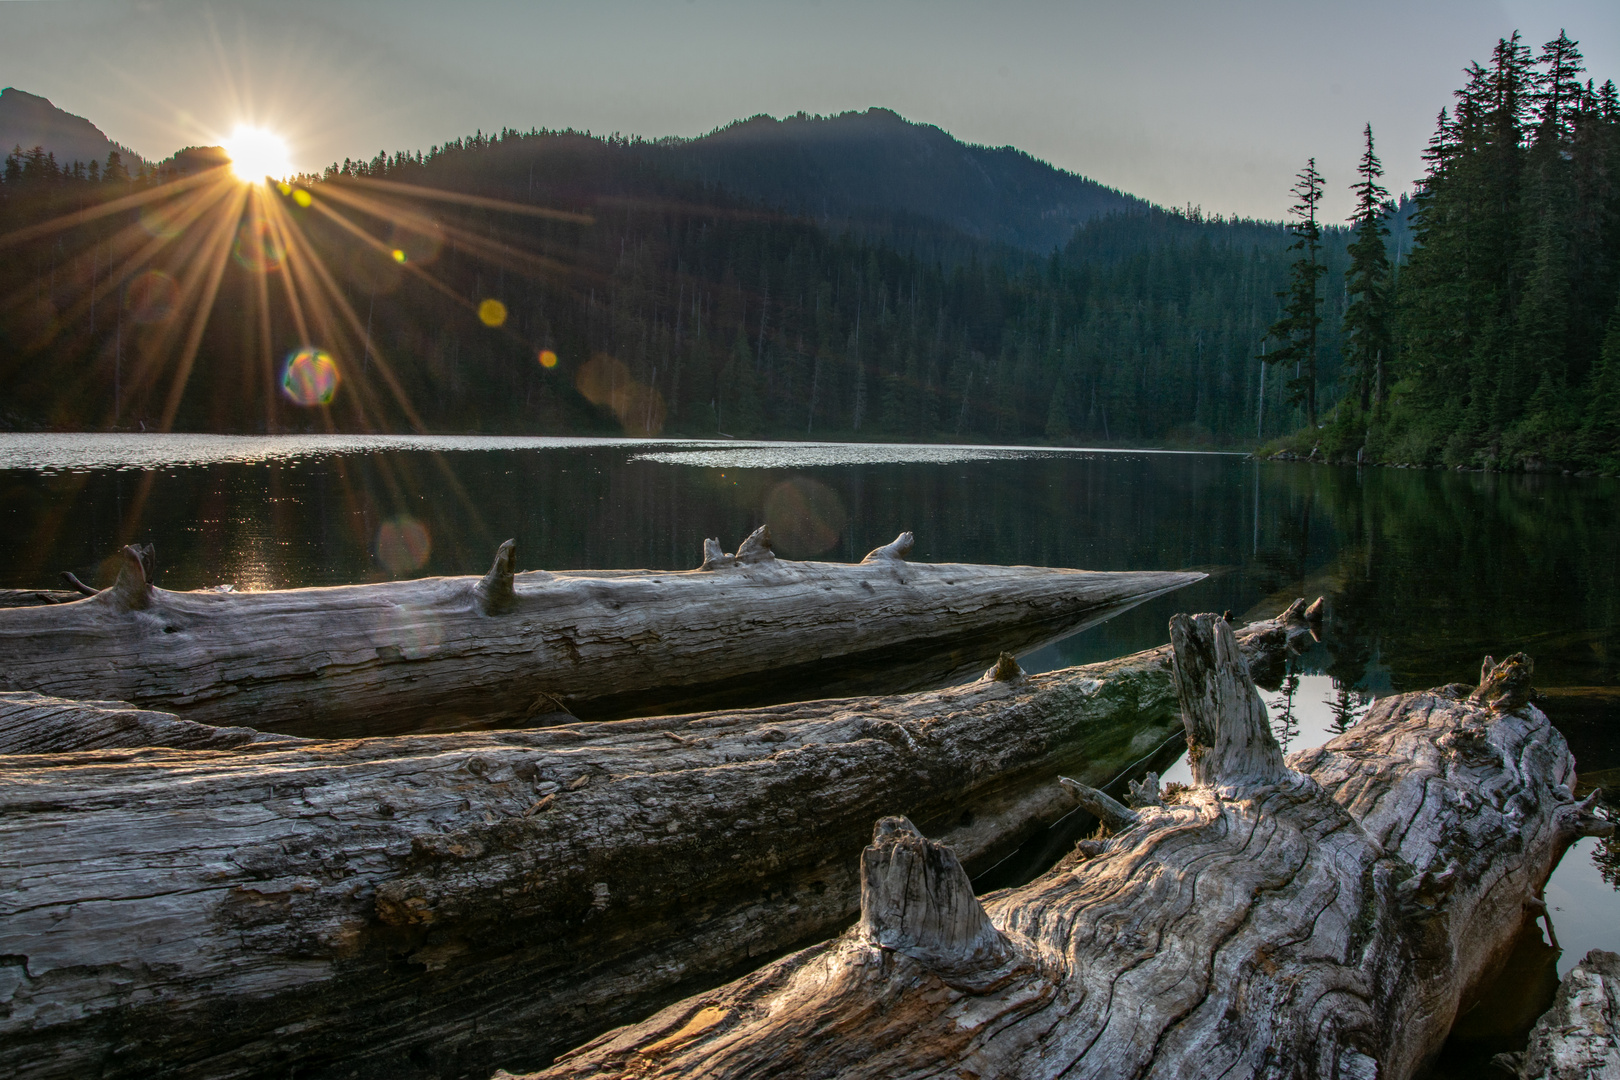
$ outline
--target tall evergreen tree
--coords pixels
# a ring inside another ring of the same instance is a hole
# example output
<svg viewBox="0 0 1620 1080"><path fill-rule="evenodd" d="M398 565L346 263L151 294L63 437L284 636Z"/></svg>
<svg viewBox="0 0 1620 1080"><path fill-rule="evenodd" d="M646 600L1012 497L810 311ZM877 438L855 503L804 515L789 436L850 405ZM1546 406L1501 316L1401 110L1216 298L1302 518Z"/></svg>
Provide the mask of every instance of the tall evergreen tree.
<svg viewBox="0 0 1620 1080"><path fill-rule="evenodd" d="M1317 370L1321 299L1318 284L1326 269L1321 257L1322 236L1317 214L1323 191L1323 180L1312 157L1297 175L1296 184L1291 190L1296 200L1289 210L1295 219L1288 225L1296 238L1289 250L1301 253L1291 267L1288 287L1276 294L1283 303L1283 314L1269 329L1267 338L1280 341L1280 347L1262 356L1266 362L1282 367L1293 366L1294 372L1287 382L1290 403L1304 408L1308 424L1315 429L1317 417Z"/></svg>
<svg viewBox="0 0 1620 1080"><path fill-rule="evenodd" d="M1391 268L1384 240L1390 234L1386 223L1389 193L1378 182L1384 172L1375 151L1370 122L1364 130L1365 150L1358 169L1359 181L1351 187L1357 200L1353 218L1355 237L1349 248L1350 265L1346 275L1346 289L1350 299L1344 315L1344 367L1350 371L1362 411L1366 411L1370 404L1382 404L1385 387L1383 364L1390 347L1387 308Z"/></svg>

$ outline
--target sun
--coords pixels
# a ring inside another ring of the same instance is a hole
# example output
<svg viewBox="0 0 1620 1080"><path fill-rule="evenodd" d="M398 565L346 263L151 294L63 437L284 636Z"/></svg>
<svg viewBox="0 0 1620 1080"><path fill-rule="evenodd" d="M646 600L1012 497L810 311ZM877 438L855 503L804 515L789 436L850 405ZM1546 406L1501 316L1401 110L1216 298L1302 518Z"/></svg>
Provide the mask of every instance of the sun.
<svg viewBox="0 0 1620 1080"><path fill-rule="evenodd" d="M294 171L289 161L286 143L280 136L263 128L244 126L238 126L229 138L224 141L224 148L230 159L233 172L242 181L254 184L267 178L283 179Z"/></svg>

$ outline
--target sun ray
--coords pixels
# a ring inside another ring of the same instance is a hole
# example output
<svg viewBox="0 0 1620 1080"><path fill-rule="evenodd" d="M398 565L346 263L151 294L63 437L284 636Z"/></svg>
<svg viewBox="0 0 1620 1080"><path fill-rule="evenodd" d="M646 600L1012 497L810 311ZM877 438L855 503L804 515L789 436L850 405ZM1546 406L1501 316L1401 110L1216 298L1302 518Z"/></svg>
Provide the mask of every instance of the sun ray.
<svg viewBox="0 0 1620 1080"><path fill-rule="evenodd" d="M209 253L200 262L207 275L199 303L179 359L178 368L172 378L171 389L160 420L160 431L169 431L177 412L201 343L202 335L213 312L213 306L229 255L230 242L246 196L246 189L242 189L234 200L231 213L222 217L208 243Z"/></svg>
<svg viewBox="0 0 1620 1080"><path fill-rule="evenodd" d="M345 181L360 187L406 195L413 198L444 202L514 214L538 217L584 225L593 225L596 219L589 215L480 196L468 195L424 186L410 185L367 177L347 177Z"/></svg>
<svg viewBox="0 0 1620 1080"><path fill-rule="evenodd" d="M138 207L160 199L170 199L186 190L219 178L214 169L159 185L144 191L90 207L40 223L0 235L0 249Z"/></svg>

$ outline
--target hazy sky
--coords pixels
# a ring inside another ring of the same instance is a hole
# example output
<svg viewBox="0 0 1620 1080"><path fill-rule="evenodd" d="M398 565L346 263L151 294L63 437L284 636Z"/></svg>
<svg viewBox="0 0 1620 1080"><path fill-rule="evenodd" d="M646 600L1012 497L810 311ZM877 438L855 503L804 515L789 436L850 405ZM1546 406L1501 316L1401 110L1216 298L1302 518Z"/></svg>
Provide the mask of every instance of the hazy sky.
<svg viewBox="0 0 1620 1080"><path fill-rule="evenodd" d="M1495 3L1347 0L1334 3L1148 0L1126 3L1047 2L614 0L575 4L358 0L205 3L177 0L0 0L0 79L89 118L113 138L157 159L188 143L215 142L244 119L283 131L300 168L397 149L420 149L478 128L550 126L647 135L696 135L752 114L825 113L883 105L971 142L1016 146L1048 161L1160 203L1270 218L1283 214L1293 173L1313 154L1329 180L1328 213L1344 216L1363 123L1371 121L1394 190L1421 174L1420 153L1469 60L1486 60L1494 40L1518 27L1537 48L1563 28L1580 41L1593 77L1620 79L1620 2L1612 0Z"/></svg>

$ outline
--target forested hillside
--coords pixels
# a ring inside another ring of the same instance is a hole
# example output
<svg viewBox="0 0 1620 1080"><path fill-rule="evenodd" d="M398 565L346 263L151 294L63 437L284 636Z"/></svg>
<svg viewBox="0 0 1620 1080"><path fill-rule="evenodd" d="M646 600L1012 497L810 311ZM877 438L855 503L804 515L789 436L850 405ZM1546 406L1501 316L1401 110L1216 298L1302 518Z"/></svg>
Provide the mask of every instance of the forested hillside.
<svg viewBox="0 0 1620 1080"><path fill-rule="evenodd" d="M569 133L507 133L341 166L275 194L262 222L247 199L224 227L191 206L197 179L88 182L25 154L0 184L0 234L115 198L154 200L58 231L20 234L3 266L3 396L11 423L236 430L355 428L865 438L1239 443L1257 434L1259 351L1289 265L1281 226L1157 210L1109 215L1083 226L1063 249L1044 256L975 238L939 219L897 214L878 233L833 230L700 179L654 144ZM303 345L326 351L342 380L328 404L300 406L279 388L285 364ZM1272 380L1265 429L1275 435L1294 423ZM1328 258L1343 263L1344 234L1329 232ZM498 301L500 319L480 319L485 301ZM1337 369L1327 362L1322 377L1330 395Z"/></svg>

